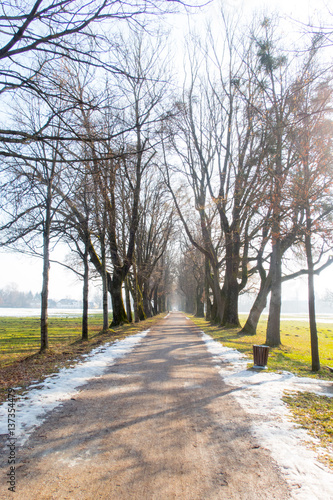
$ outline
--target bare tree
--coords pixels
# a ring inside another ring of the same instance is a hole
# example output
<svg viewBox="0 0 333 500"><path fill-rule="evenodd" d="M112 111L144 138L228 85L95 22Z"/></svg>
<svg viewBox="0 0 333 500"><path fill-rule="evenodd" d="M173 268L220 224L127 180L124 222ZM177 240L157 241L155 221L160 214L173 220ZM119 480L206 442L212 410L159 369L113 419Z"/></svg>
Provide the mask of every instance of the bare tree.
<svg viewBox="0 0 333 500"><path fill-rule="evenodd" d="M179 263L178 285L181 292L185 299L185 312L192 313L197 317L204 317L204 304L205 268L205 257L198 249L190 245L185 241L181 248L181 257Z"/></svg>
<svg viewBox="0 0 333 500"><path fill-rule="evenodd" d="M1 244L6 246L19 245L22 251L43 257L43 276L41 298L41 351L48 349L48 299L51 237L59 238L58 219L59 206L64 202L57 194L62 181L64 167L63 158L63 151L58 141L51 141L47 143L34 143L19 147L18 157L8 160L2 171L2 214L3 218L1 230L2 240ZM30 128L32 134L39 127L41 111L38 107L39 102L33 101L27 117L22 116L26 126ZM42 252L38 244L39 236L42 240ZM55 124L52 128L56 136ZM24 202L18 201L24 197Z"/></svg>
<svg viewBox="0 0 333 500"><path fill-rule="evenodd" d="M122 71L112 82L116 95L106 92L102 105L97 108L79 105L76 115L81 131L81 144L75 153L77 162L82 158L82 168L90 172L95 191L95 203L98 208L95 212L95 226L98 245L90 237L89 250L91 262L104 280L111 295L113 307L113 326L128 321L123 302L122 292L123 284L133 263L135 240L139 222L140 194L143 179L149 169L155 155L156 145L156 128L165 115L160 105L165 96L167 82L164 77L164 70L160 61L161 49L150 45L141 33L132 34L129 43L122 37L118 48ZM67 197L66 201L78 224L85 223L73 197ZM78 84L76 100L87 102ZM124 211L124 196L126 196L127 211ZM107 258L111 262L107 270Z"/></svg>
<svg viewBox="0 0 333 500"><path fill-rule="evenodd" d="M299 124L295 131L295 139L298 158L292 181L292 190L291 194L296 204L304 214L304 224L303 239L307 263L308 279L308 297L312 363L312 371L319 371L320 365L315 310L315 299L314 276L315 271L314 254L318 255L319 261L324 253L332 248L331 227L333 207L332 181L333 181L331 140L333 125L329 117L332 107L332 95L331 77L318 82L318 73L312 61L307 67L306 81L299 79L295 84L295 114L299 121Z"/></svg>
<svg viewBox="0 0 333 500"><path fill-rule="evenodd" d="M289 61L281 49L278 49L274 38L275 34L273 24L270 20L265 19L262 24L262 35L254 37L256 45L259 66L255 72L258 77L258 84L262 90L262 116L267 126L270 149L269 155L270 161L268 166L267 173L271 180L270 195L270 217L269 226L271 245L270 266L268 278L264 285L265 290L270 289L271 293L270 306L266 337L266 343L270 345L280 345L281 286L283 281L291 279L291 275L282 277L283 254L297 239L304 220L304 213L300 207L293 206L292 200L287 194L289 184L293 169L297 161L298 154L295 150L296 137L294 132L298 129L300 118L295 116L294 112L300 88L304 89L309 86L309 66L317 48L311 43L312 49L308 58L307 52L301 68L297 68L293 59Z"/></svg>
<svg viewBox="0 0 333 500"><path fill-rule="evenodd" d="M137 280L136 284L139 294L142 295L142 303L145 316L149 317L157 313L158 294L163 273L162 259L166 251L173 232L174 216L172 202L168 193L160 178L156 174L152 173L146 177L142 191L140 207L140 218L136 241L136 248L135 257ZM154 301L154 309L152 304Z"/></svg>
<svg viewBox="0 0 333 500"><path fill-rule="evenodd" d="M204 76L200 73L201 61L196 58L200 47L196 47L196 56L191 59L190 70L190 79L188 90L184 90L181 101L176 104L177 124L169 133L172 147L179 157L179 171L189 185L194 195L194 205L200 221L202 244L196 241L181 211L179 201L173 196L188 237L193 245L201 251L207 258L212 271L212 287L216 309L216 320L223 325L240 326L238 315L238 295L246 284L248 275L248 255L249 243L261 226L258 207L263 195L266 180L261 174L262 165L265 155L265 130L262 129L261 120L256 108L259 90L253 77L241 58L236 57L236 40L222 15L222 24L225 30L224 52L220 56L211 36L211 47L206 47L202 57L207 63ZM168 186L173 192L170 164L169 160ZM216 224L211 222L216 218L220 227L216 234Z"/></svg>

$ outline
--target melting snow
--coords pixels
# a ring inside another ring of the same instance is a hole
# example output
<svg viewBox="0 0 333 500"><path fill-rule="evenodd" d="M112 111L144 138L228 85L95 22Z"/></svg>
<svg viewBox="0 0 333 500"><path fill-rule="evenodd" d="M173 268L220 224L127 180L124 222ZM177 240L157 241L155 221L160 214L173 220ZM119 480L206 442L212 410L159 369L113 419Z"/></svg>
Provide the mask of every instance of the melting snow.
<svg viewBox="0 0 333 500"><path fill-rule="evenodd" d="M318 461L316 453L306 446L304 442L317 442L306 431L291 421L291 414L282 400L283 391L308 391L333 396L333 386L331 382L307 378L297 377L288 372L275 373L262 371L248 370L249 358L235 350L224 346L202 331L202 337L208 349L214 356L221 376L226 383L236 388L233 394L244 409L254 417L254 423L252 429L253 435L257 437L259 444L270 451L273 458L278 464L292 490L292 498L299 500L333 499L333 474L323 465Z"/></svg>

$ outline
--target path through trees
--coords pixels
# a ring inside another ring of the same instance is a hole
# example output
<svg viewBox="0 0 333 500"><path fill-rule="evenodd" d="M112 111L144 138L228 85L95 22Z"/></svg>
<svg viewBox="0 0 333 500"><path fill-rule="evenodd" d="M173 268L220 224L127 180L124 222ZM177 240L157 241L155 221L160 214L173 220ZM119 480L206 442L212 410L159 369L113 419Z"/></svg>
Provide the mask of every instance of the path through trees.
<svg viewBox="0 0 333 500"><path fill-rule="evenodd" d="M108 368L104 375L83 386L79 394L54 411L42 425L31 436L24 448L20 449L15 498L20 500L37 497L42 500L53 498L89 499L96 498L108 500L149 499L238 499L255 500L268 498L281 500L289 498L287 487L267 451L258 447L250 432L251 420L240 407L219 375L212 356L208 352L196 328L181 314L173 313L151 330L139 345L128 355Z"/></svg>

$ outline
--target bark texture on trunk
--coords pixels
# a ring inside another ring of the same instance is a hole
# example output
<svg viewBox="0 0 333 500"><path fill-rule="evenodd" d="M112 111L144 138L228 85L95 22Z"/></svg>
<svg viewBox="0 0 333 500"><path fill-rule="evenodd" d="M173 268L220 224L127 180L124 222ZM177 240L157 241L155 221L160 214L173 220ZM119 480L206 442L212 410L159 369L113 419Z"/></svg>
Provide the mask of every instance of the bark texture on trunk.
<svg viewBox="0 0 333 500"><path fill-rule="evenodd" d="M159 298L159 308L160 312L165 312L166 310L166 295L163 293Z"/></svg>
<svg viewBox="0 0 333 500"><path fill-rule="evenodd" d="M143 297L141 288L138 282L137 283L137 288L136 286L137 291L138 301L138 312L139 318L141 321L146 319L147 317L144 308L143 301Z"/></svg>
<svg viewBox="0 0 333 500"><path fill-rule="evenodd" d="M134 260L133 265L133 279L131 291L133 300L134 312L134 322L137 323L140 321L139 310L138 286L137 278L136 265L135 261Z"/></svg>
<svg viewBox="0 0 333 500"><path fill-rule="evenodd" d="M132 323L133 322L133 318L132 314L130 296L129 277L127 276L125 280L125 292L126 304L126 308L127 316L129 323Z"/></svg>
<svg viewBox="0 0 333 500"><path fill-rule="evenodd" d="M204 303L202 299L203 295L203 289L202 285L198 285L196 288L196 309L195 316L201 318L205 317L204 316Z"/></svg>
<svg viewBox="0 0 333 500"><path fill-rule="evenodd" d="M223 315L222 326L229 327L241 327L239 320L238 311L238 306L239 286L237 280L232 280L232 283L228 283L228 285L224 294L225 296L225 303Z"/></svg>
<svg viewBox="0 0 333 500"><path fill-rule="evenodd" d="M150 298L148 294L148 287L144 283L142 294L143 303L143 307L146 318L152 317L152 308Z"/></svg>
<svg viewBox="0 0 333 500"><path fill-rule="evenodd" d="M153 314L156 315L160 312L159 310L158 293L158 286L157 284L154 288L153 294L154 298Z"/></svg>
<svg viewBox="0 0 333 500"><path fill-rule="evenodd" d="M43 277L41 297L41 342L40 351L43 351L49 348L48 331L48 303L49 281L50 256L49 249L49 233L45 228L43 239L44 240L43 245L44 245L43 252Z"/></svg>
<svg viewBox="0 0 333 500"><path fill-rule="evenodd" d="M270 346L278 346L281 344L280 329L281 301L282 282L281 279L281 243L280 239L277 239L272 248L272 273L271 294L269 310L269 314L266 333L266 344Z"/></svg>
<svg viewBox="0 0 333 500"><path fill-rule="evenodd" d="M311 347L312 369L315 372L320 370L320 362L318 340L317 329L316 325L315 304L314 274L314 270L312 254L311 235L310 231L311 229L311 223L308 215L308 228L305 238L306 254L307 258L308 274L308 301L309 319L310 329Z"/></svg>
<svg viewBox="0 0 333 500"><path fill-rule="evenodd" d="M50 255L50 242L51 220L51 187L49 184L46 202L45 218L43 230L43 277L42 281L41 304L41 317L40 321L41 329L41 340L40 351L42 352L49 348L48 329L48 305L49 283Z"/></svg>
<svg viewBox="0 0 333 500"><path fill-rule="evenodd" d="M89 282L89 274L88 249L88 245L86 244L83 261L84 267L83 293L83 301L82 324L82 340L88 340L88 304Z"/></svg>
<svg viewBox="0 0 333 500"><path fill-rule="evenodd" d="M211 321L211 314L212 306L210 298L210 280L211 282L210 275L210 265L209 260L207 256L205 256L205 290L206 310L206 319L207 321Z"/></svg>
<svg viewBox="0 0 333 500"><path fill-rule="evenodd" d="M267 300L271 285L271 276L269 275L264 279L262 279L260 288L257 296L252 306L248 317L246 322L244 326L240 332L240 334L252 335L256 335L257 326L261 315L267 304Z"/></svg>
<svg viewBox="0 0 333 500"><path fill-rule="evenodd" d="M106 267L106 254L105 241L104 236L101 242L101 249L102 267L101 271L102 283L102 298L103 320L103 331L108 330L109 326L108 300L108 279Z"/></svg>
<svg viewBox="0 0 333 500"><path fill-rule="evenodd" d="M123 301L122 291L122 287L123 283L120 277L117 276L115 271L112 282L112 293L111 293L113 312L113 319L110 327L121 325L128 322L128 320Z"/></svg>
<svg viewBox="0 0 333 500"><path fill-rule="evenodd" d="M223 294L225 298L223 314L221 325L228 327L240 327L240 324L238 314L238 306L239 286L237 278L238 277L240 261L239 254L240 249L239 236L237 231L229 230L225 232L226 242L226 261L225 280L223 288Z"/></svg>
<svg viewBox="0 0 333 500"><path fill-rule="evenodd" d="M212 309L212 316L211 321L216 324L221 324L223 320L224 308L224 298L221 291L220 287L219 278L219 274L218 269L213 269L213 291L214 301Z"/></svg>

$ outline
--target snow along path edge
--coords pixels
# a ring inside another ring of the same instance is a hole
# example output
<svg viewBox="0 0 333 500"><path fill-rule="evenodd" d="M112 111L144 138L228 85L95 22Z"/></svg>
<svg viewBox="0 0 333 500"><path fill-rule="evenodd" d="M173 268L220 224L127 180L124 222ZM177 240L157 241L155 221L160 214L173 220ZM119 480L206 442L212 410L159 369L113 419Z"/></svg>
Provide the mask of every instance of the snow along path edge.
<svg viewBox="0 0 333 500"><path fill-rule="evenodd" d="M16 398L16 419L15 436L17 444L23 445L34 429L42 424L46 417L46 414L79 392L78 388L83 385L89 380L103 375L104 371L118 359L129 353L148 333L149 329L119 340L106 343L92 350L89 354L83 355L84 361L73 360L74 366L60 369L58 373L53 374L47 377L43 382L30 385L28 392ZM8 434L7 414L8 402L4 402L0 407L0 434Z"/></svg>
<svg viewBox="0 0 333 500"><path fill-rule="evenodd" d="M291 497L298 500L333 499L333 473L318 461L316 453L306 446L304 442L317 443L315 439L291 420L291 414L282 398L284 391L309 391L330 396L333 394L327 392L332 383L308 378L298 377L288 372L271 372L248 370L249 358L238 351L224 346L205 333L201 332L202 338L206 344L208 351L213 354L220 374L225 383L236 388L233 395L247 413L253 415L256 423L252 425L252 433L257 438L260 445L270 451L273 459L277 462L291 489Z"/></svg>

